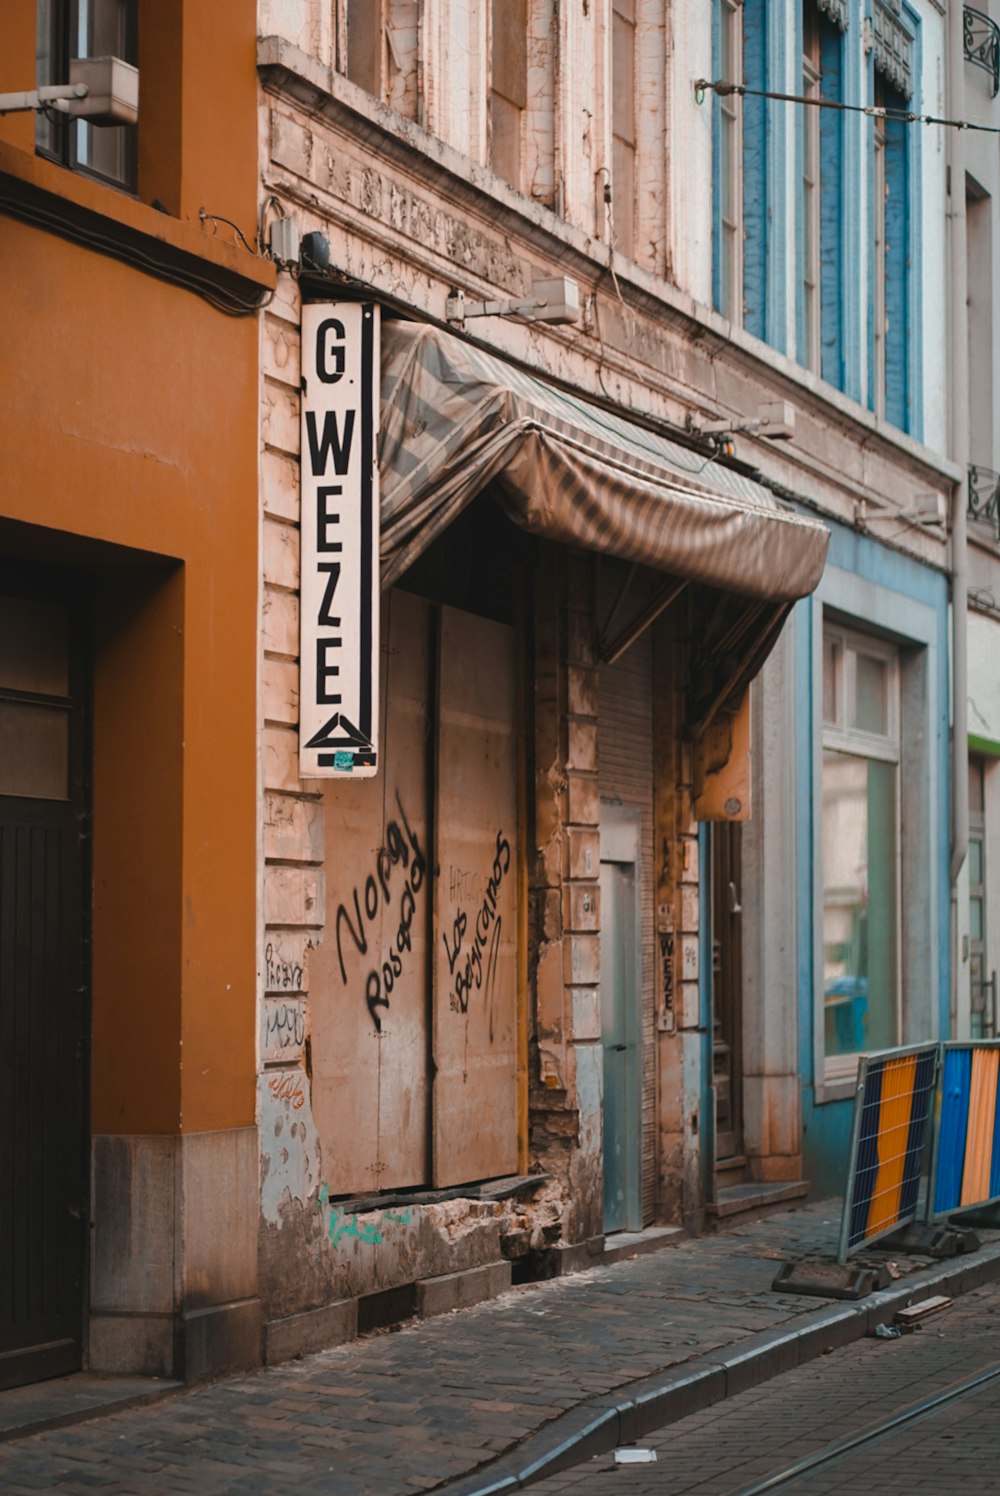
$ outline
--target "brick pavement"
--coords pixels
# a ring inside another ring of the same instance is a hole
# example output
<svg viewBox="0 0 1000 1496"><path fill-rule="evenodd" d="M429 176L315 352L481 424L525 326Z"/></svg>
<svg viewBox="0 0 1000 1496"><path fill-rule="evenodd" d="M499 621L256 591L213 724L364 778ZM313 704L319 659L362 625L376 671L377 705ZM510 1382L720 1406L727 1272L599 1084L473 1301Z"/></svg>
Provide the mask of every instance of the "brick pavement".
<svg viewBox="0 0 1000 1496"><path fill-rule="evenodd" d="M657 1451L655 1464L616 1467L610 1452L532 1486L533 1496L605 1496L614 1482L615 1496L729 1496L751 1483L954 1384L1000 1359L1000 1288L993 1284L967 1294L912 1335L893 1342L866 1338L732 1398L699 1411L638 1442ZM1000 1486L996 1472L1000 1453L1000 1381L965 1400L949 1404L923 1419L780 1487L792 1496L841 1496L876 1489L884 1496L925 1491L944 1496L955 1490L993 1496Z"/></svg>
<svg viewBox="0 0 1000 1496"><path fill-rule="evenodd" d="M179 1493L322 1491L332 1496L403 1496L489 1467L499 1454L544 1431L613 1404L615 1395L673 1367L804 1326L821 1306L813 1299L771 1293L770 1283L783 1257L835 1249L840 1209L827 1202L577 1275L514 1289L485 1304L369 1337L280 1368L181 1393L167 1400L0 1445L0 1489L12 1493L38 1490Z"/></svg>

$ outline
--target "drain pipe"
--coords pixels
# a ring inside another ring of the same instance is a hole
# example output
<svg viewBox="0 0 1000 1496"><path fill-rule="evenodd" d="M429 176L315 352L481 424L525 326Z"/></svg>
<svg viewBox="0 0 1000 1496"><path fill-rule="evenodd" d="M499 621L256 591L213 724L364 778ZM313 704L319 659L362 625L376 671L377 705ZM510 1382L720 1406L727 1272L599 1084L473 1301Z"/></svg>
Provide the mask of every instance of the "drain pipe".
<svg viewBox="0 0 1000 1496"><path fill-rule="evenodd" d="M969 835L967 716L967 614L968 602L967 489L969 458L969 411L967 226L965 212L965 151L963 131L948 131L950 286L950 437L951 457L962 473L953 493L951 536L953 709L952 756L952 831L950 869L954 958L951 997L951 1036L955 1037L958 1014L958 976L962 957L956 946L958 930L958 879L967 856ZM956 2L949 7L948 24L948 107L953 116L962 117L964 94L964 5Z"/></svg>

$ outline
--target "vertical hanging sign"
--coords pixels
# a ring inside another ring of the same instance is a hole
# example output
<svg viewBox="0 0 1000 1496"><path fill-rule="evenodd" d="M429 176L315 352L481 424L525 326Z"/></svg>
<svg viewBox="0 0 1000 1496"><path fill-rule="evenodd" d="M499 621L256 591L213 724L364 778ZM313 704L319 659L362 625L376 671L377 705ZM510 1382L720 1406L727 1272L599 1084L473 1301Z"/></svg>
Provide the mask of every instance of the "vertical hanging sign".
<svg viewBox="0 0 1000 1496"><path fill-rule="evenodd" d="M300 761L301 777L374 776L377 768L379 626L379 498L376 459L379 308L371 303L304 304L301 329L302 420L301 431Z"/></svg>

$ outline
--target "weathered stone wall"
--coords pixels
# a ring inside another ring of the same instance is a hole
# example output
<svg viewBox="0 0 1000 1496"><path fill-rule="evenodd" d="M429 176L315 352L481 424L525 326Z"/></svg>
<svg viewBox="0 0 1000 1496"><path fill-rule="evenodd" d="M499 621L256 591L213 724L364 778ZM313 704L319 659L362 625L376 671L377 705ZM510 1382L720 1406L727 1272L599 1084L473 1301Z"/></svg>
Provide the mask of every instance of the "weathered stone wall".
<svg viewBox="0 0 1000 1496"><path fill-rule="evenodd" d="M534 929L531 964L535 993L530 1140L532 1164L552 1174L560 1186L564 1239L574 1242L600 1233L602 1199L600 949L600 805L597 775L597 675L593 652L590 560L546 548L536 576L535 639L535 812L536 846L531 889Z"/></svg>
<svg viewBox="0 0 1000 1496"><path fill-rule="evenodd" d="M579 283L583 314L576 327L549 327L502 317L468 324L495 351L592 397L682 428L688 417L752 419L763 399L789 399L797 410L797 440L776 446L740 436L738 455L828 512L854 524L872 493L902 505L915 493L949 492L951 479L931 454L710 311L710 108L696 109L689 79L709 70L710 34L681 6L665 28L655 6L640 3L642 129L667 143L659 161L644 147L634 260L615 254L604 189L608 148L607 0L584 7L529 5L531 99L520 193L489 171L483 80L444 67L448 0L426 0L419 38L399 5L380 98L370 97L343 76L342 8L299 0L261 0L261 191L306 230L321 229L331 244L330 299L345 283L412 315L442 320L454 286L474 297L524 297L536 278L567 273ZM544 555L535 591L530 959L531 1013L529 1165L552 1175L552 1184L524 1208L482 1211L482 1201L448 1202L471 1226L460 1245L427 1206L403 1221L392 1212L363 1212L344 1228L321 1198L326 1178L311 1112L310 953L324 937L325 869L338 850L325 839L317 786L297 779L299 287L283 273L261 333L261 826L262 830L261 1013L262 1260L273 1315L490 1256L504 1231L532 1243L585 1240L601 1227L600 858L596 676L588 562L551 550ZM680 603L656 625L656 759L658 1211L662 1219L698 1221L703 1198L697 832L691 809L691 745L683 737L686 613ZM909 526L894 543L940 564L943 540ZM466 7L468 27L481 26L485 6Z"/></svg>

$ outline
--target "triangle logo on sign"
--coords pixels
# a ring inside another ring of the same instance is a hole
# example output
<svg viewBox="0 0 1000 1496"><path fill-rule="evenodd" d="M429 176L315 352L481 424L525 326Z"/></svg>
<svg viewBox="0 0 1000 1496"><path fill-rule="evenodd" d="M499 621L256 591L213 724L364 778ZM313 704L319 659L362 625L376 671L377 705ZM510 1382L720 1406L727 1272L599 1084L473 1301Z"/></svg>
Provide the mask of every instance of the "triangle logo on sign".
<svg viewBox="0 0 1000 1496"><path fill-rule="evenodd" d="M336 712L331 717L308 742L305 746L310 749L352 748L359 749L370 749L372 745L371 740L347 718L341 712ZM332 734L339 729L339 735L335 737Z"/></svg>

